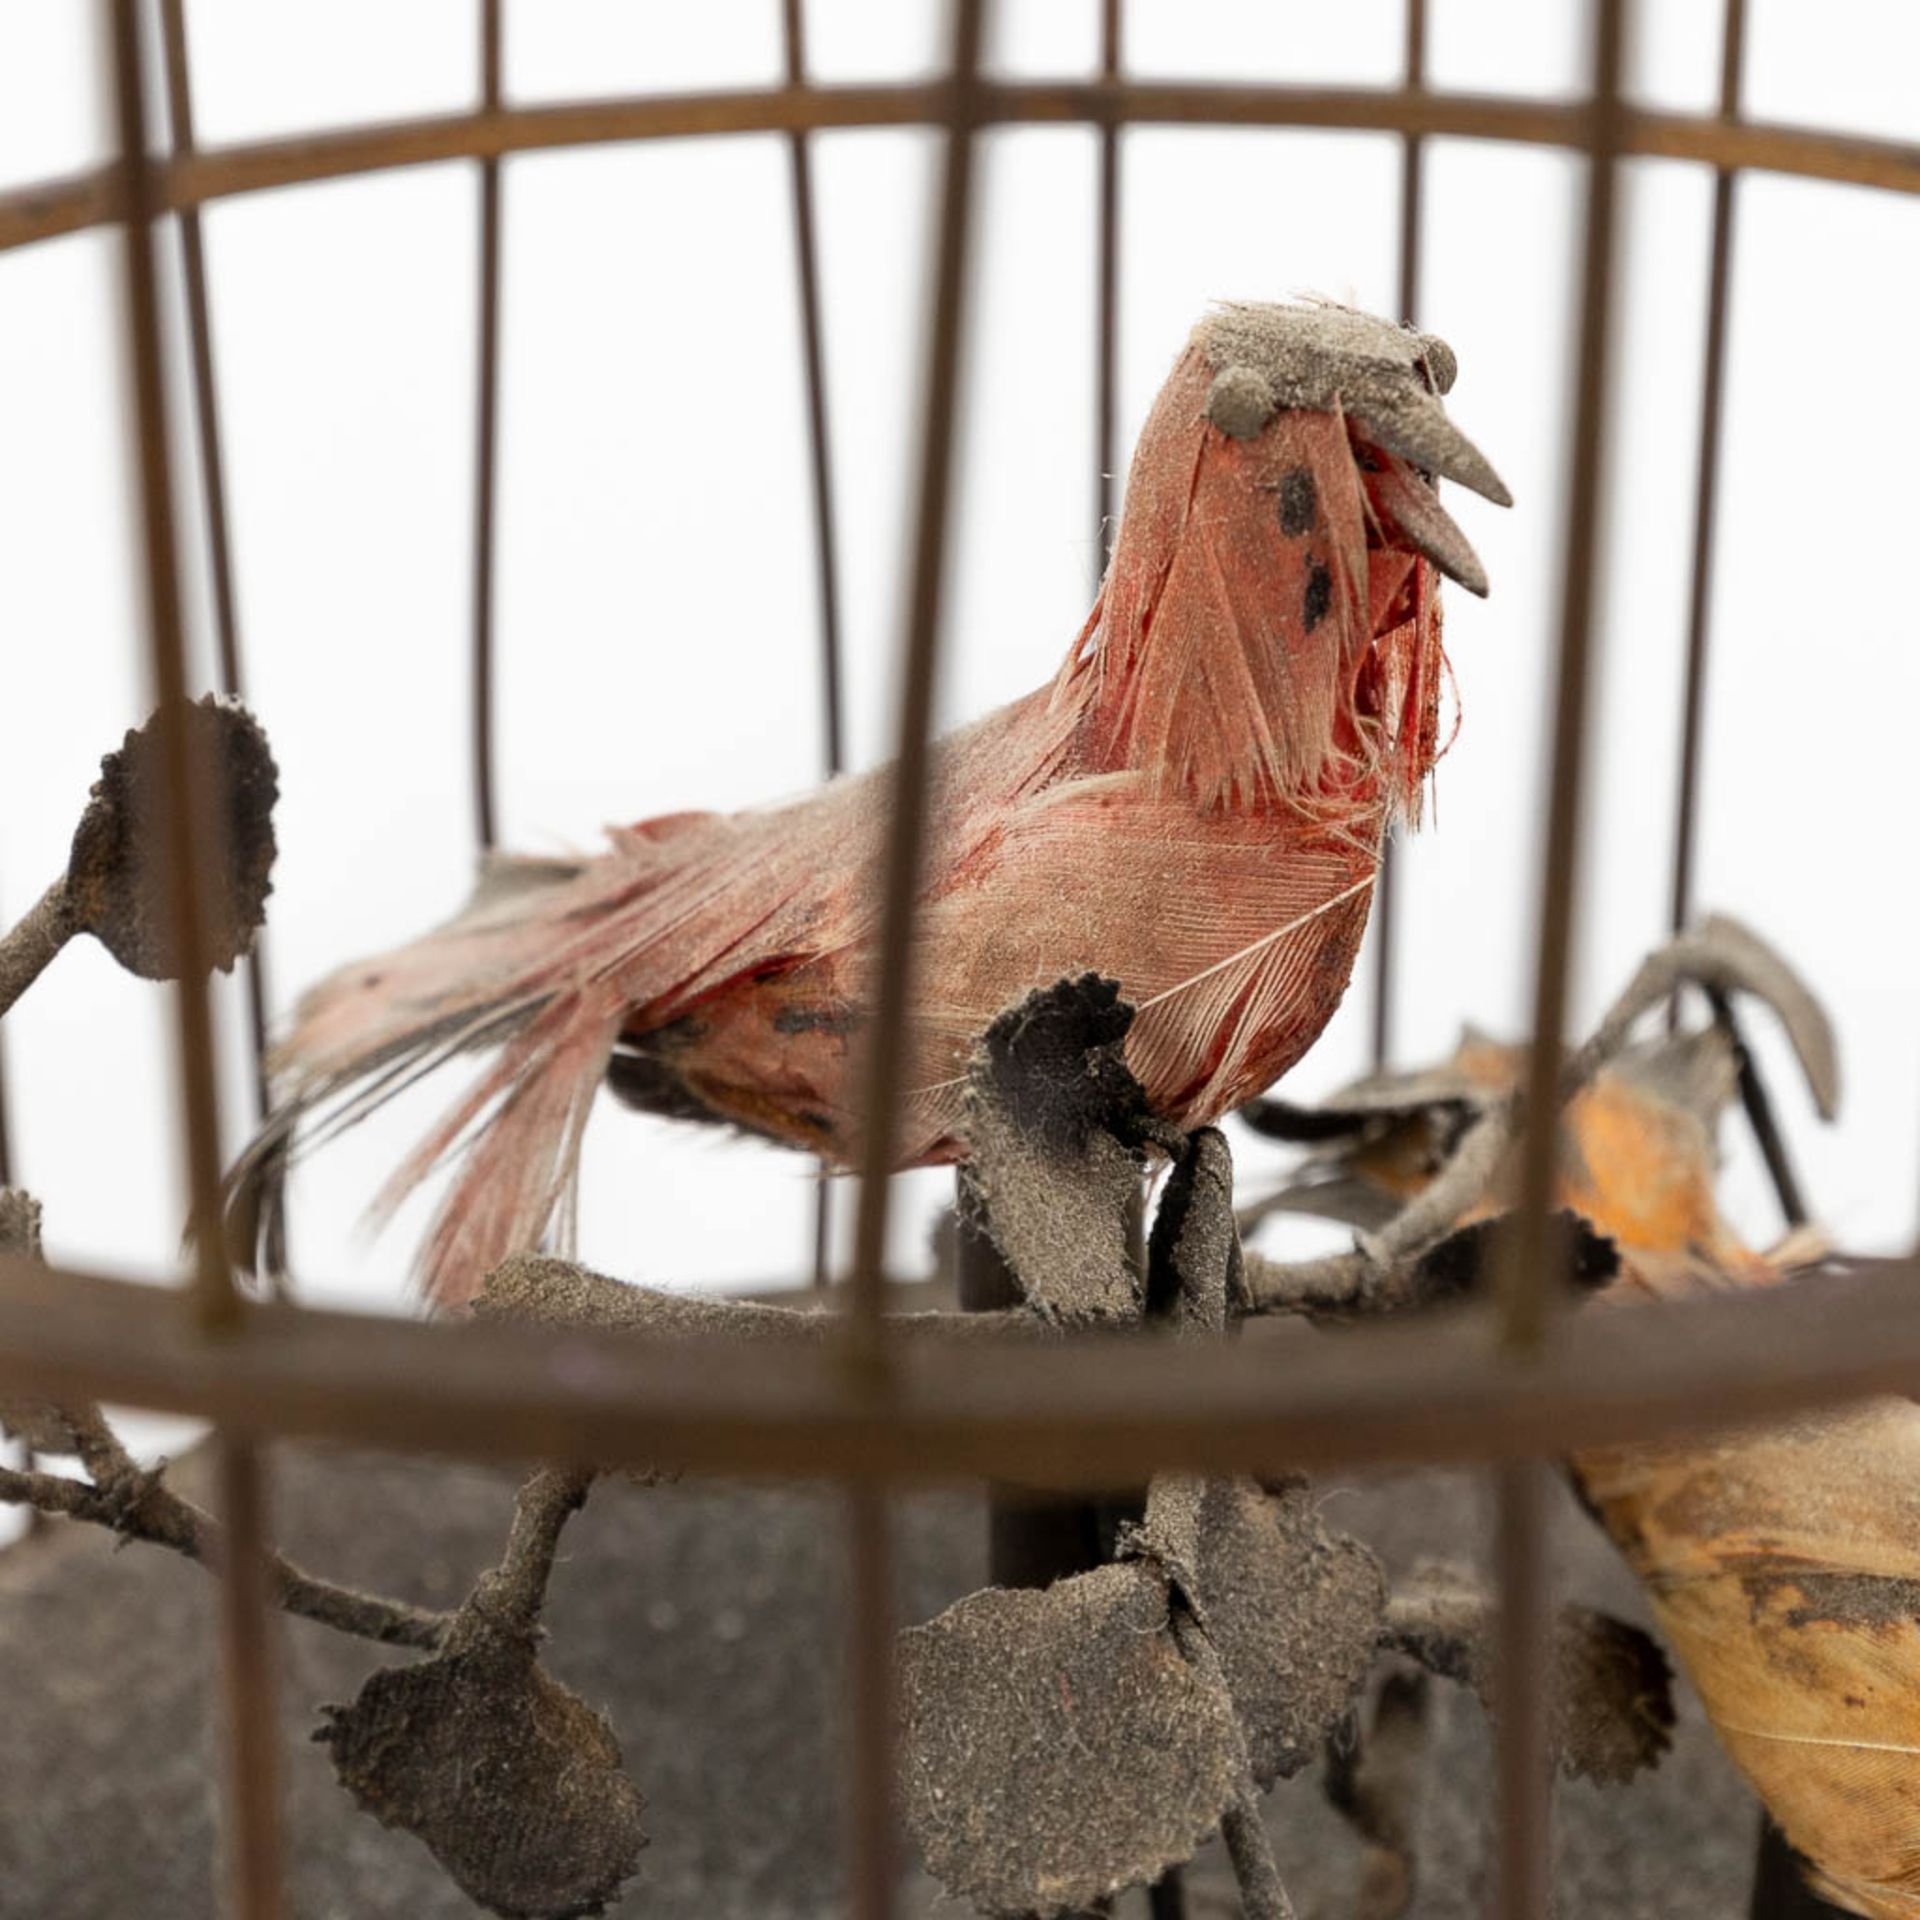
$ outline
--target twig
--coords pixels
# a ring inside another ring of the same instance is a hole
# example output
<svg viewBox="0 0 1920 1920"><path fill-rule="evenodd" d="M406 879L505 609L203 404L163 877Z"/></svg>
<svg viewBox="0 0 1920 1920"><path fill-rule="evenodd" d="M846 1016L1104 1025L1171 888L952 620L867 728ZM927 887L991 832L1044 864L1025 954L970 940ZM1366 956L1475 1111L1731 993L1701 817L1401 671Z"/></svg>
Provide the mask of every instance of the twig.
<svg viewBox="0 0 1920 1920"><path fill-rule="evenodd" d="M1233 1796L1221 1816L1221 1832L1239 1884L1244 1920L1295 1920L1295 1911L1281 1881L1261 1813L1260 1796L1237 1712L1233 1720L1237 1753L1237 1778ZM1230 1700L1231 1694L1217 1649L1201 1621L1176 1593L1169 1599L1173 1631L1181 1653L1204 1681Z"/></svg>
<svg viewBox="0 0 1920 1920"><path fill-rule="evenodd" d="M64 873L9 932L0 937L0 1015L4 1015L34 982L78 928L69 900Z"/></svg>
<svg viewBox="0 0 1920 1920"><path fill-rule="evenodd" d="M1221 1830L1238 1880L1245 1920L1294 1920L1295 1911L1280 1879L1250 1776L1241 1784L1222 1819Z"/></svg>
<svg viewBox="0 0 1920 1920"><path fill-rule="evenodd" d="M1516 1103L1504 1101L1486 1106L1462 1136L1457 1149L1428 1186L1415 1196L1378 1234L1362 1236L1350 1253L1286 1263L1248 1254L1243 1262L1240 1309L1243 1313L1297 1313L1311 1316L1391 1312L1420 1304L1415 1289L1415 1262L1441 1240L1487 1191L1514 1136Z"/></svg>
<svg viewBox="0 0 1920 1920"><path fill-rule="evenodd" d="M1485 1106L1434 1179L1377 1234L1361 1236L1351 1253L1284 1263L1249 1255L1244 1266L1242 1312L1338 1316L1390 1312L1421 1304L1412 1263L1432 1247L1489 1191L1510 1144L1526 1121L1517 1095ZM1695 981L1717 995L1739 990L1764 1000L1780 1016L1822 1115L1830 1115L1838 1094L1832 1030L1817 1002L1782 959L1737 921L1714 916L1698 930L1674 939L1646 959L1583 1044L1567 1058L1555 1088L1558 1106L1564 1108L1625 1050L1641 1017L1666 1002L1682 982Z"/></svg>
<svg viewBox="0 0 1920 1920"><path fill-rule="evenodd" d="M1483 1690L1493 1661L1492 1639L1496 1626L1496 1610L1490 1598L1466 1584L1427 1584L1391 1597L1381 1627L1381 1647L1404 1655L1438 1677Z"/></svg>
<svg viewBox="0 0 1920 1920"><path fill-rule="evenodd" d="M1226 1333L1232 1291L1243 1266L1234 1219L1231 1155L1219 1130L1204 1127L1182 1140L1149 1245L1149 1308L1169 1321L1182 1342L1222 1340ZM1177 1646L1194 1671L1231 1704L1233 1695L1208 1626L1199 1585L1202 1515L1208 1482L1195 1474L1159 1474L1149 1487L1144 1520L1133 1549L1160 1564L1170 1582L1169 1617ZM1294 1920L1294 1911L1273 1860L1243 1721L1233 1708L1236 1787L1221 1817L1221 1830L1239 1885L1245 1920Z"/></svg>
<svg viewBox="0 0 1920 1920"><path fill-rule="evenodd" d="M530 1636L536 1631L554 1566L559 1539L569 1519L584 1503L595 1475L589 1468L540 1466L529 1476L518 1494L508 1539L500 1565L482 1574L467 1605L509 1631Z"/></svg>
<svg viewBox="0 0 1920 1920"><path fill-rule="evenodd" d="M219 1565L222 1531L211 1516L164 1485L156 1474L136 1468L109 1432L107 1440L127 1469L106 1484L92 1484L61 1475L0 1468L0 1502L30 1506L33 1510L101 1525L124 1537L167 1548L211 1569ZM275 1552L267 1560L278 1604L287 1612L374 1642L433 1650L441 1644L453 1616L338 1586L313 1576Z"/></svg>
<svg viewBox="0 0 1920 1920"><path fill-rule="evenodd" d="M842 1314L812 1306L798 1308L751 1300L705 1298L626 1283L552 1255L513 1255L488 1277L474 1306L477 1317L531 1320L554 1326L582 1326L662 1337L825 1340L845 1331ZM976 1313L926 1310L884 1316L891 1333L962 1340L1053 1337L1053 1330L1024 1307Z"/></svg>
<svg viewBox="0 0 1920 1920"><path fill-rule="evenodd" d="M1682 983L1692 982L1721 997L1738 990L1763 1000L1779 1016L1822 1118L1832 1119L1838 1100L1838 1068L1832 1027L1816 999L1785 961L1747 928L1727 916L1712 916L1697 930L1676 938L1647 958L1583 1046L1568 1060L1559 1088L1564 1103L1625 1047L1632 1028L1645 1013L1665 1003Z"/></svg>
<svg viewBox="0 0 1920 1920"><path fill-rule="evenodd" d="M1385 1676L1367 1731L1348 1742L1329 1742L1324 1784L1328 1799L1353 1827L1366 1847L1353 1920L1402 1920L1412 1903L1415 1887L1415 1829L1422 1790L1427 1743L1428 1674L1402 1669Z"/></svg>
<svg viewBox="0 0 1920 1920"><path fill-rule="evenodd" d="M1616 1784L1653 1765L1669 1745L1674 1718L1670 1666L1657 1644L1643 1629L1572 1602L1560 1608L1555 1627L1550 1678L1553 1747L1562 1773ZM1380 1647L1408 1656L1435 1675L1473 1689L1490 1711L1497 1710L1498 1637L1497 1608L1491 1597L1447 1569L1435 1569L1415 1586L1391 1599L1380 1630Z"/></svg>

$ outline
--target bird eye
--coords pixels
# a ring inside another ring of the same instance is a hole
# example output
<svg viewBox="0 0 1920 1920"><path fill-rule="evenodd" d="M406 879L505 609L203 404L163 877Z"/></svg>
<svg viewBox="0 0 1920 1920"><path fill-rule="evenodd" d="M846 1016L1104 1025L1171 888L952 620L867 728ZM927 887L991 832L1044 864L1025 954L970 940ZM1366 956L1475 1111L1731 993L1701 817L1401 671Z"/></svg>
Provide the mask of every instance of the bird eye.
<svg viewBox="0 0 1920 1920"><path fill-rule="evenodd" d="M1448 343L1439 337L1431 334L1420 336L1421 354L1417 363L1427 376L1434 391L1442 395L1449 393L1457 378L1457 359Z"/></svg>

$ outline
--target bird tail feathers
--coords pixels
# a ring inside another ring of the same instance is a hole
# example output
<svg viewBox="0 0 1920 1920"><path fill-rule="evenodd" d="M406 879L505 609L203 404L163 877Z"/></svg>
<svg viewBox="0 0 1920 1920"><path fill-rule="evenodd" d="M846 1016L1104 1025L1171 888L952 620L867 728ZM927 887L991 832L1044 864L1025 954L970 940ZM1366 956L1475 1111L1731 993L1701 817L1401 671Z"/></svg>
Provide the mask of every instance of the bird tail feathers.
<svg viewBox="0 0 1920 1920"><path fill-rule="evenodd" d="M614 982L554 961L564 920L579 912L581 864L491 859L472 900L455 919L403 948L342 970L308 994L270 1063L279 1103L228 1175L225 1224L229 1246L242 1268L277 1265L281 1179L291 1161L349 1129L459 1054L498 1047L498 1057L395 1172L374 1204L376 1218L388 1216L444 1159L457 1159L458 1171L415 1268L424 1293L439 1306L459 1306L472 1298L489 1271L510 1253L540 1244L559 1216L568 1223L584 1125L621 1024L626 998ZM631 891L630 869L617 882Z"/></svg>

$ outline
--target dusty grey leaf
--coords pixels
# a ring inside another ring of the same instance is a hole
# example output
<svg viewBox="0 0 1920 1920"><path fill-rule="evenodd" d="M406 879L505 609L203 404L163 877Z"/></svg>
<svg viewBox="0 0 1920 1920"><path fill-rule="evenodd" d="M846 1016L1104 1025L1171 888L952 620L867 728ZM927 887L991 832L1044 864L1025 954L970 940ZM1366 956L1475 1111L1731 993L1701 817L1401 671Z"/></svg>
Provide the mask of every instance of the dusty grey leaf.
<svg viewBox="0 0 1920 1920"><path fill-rule="evenodd" d="M966 1124L970 1181L992 1239L1013 1270L1030 1305L1049 1318L1072 1324L1137 1318L1141 1308L1141 1282L1128 1256L1128 1209L1142 1182L1142 1163L1123 1137L1146 1110L1145 1095L1122 1057L1124 1041L1133 1016L1114 983L1090 974L1033 993L990 1025L970 1069Z"/></svg>
<svg viewBox="0 0 1920 1920"><path fill-rule="evenodd" d="M337 1774L357 1804L384 1824L410 1832L424 1842L459 1886L484 1909L512 1920L567 1920L600 1913L636 1868L646 1841L641 1825L642 1796L622 1770L620 1749L606 1721L540 1668L525 1637L495 1631L467 1616L443 1652L415 1665L377 1670L350 1706L330 1709L315 1738L329 1746Z"/></svg>
<svg viewBox="0 0 1920 1920"><path fill-rule="evenodd" d="M931 1871L951 1893L989 1913L1055 1915L1082 1909L1124 1887L1154 1880L1169 1866L1187 1859L1213 1830L1234 1792L1238 1735L1229 1701L1182 1656L1170 1628L1166 1582L1144 1564L1123 1564L1072 1577L1042 1591L986 1589L900 1637L900 1756L903 1815Z"/></svg>
<svg viewBox="0 0 1920 1920"><path fill-rule="evenodd" d="M1239 1296L1241 1253L1233 1206L1233 1173L1230 1149L1218 1128L1206 1127L1191 1134L1163 1189L1149 1241L1147 1303L1149 1314L1168 1317L1183 1334L1217 1338L1223 1332L1229 1303Z"/></svg>
<svg viewBox="0 0 1920 1920"><path fill-rule="evenodd" d="M1779 1019L1800 1064L1821 1118L1831 1120L1836 1116L1840 1097L1840 1074L1836 1040L1830 1019L1820 1001L1784 956L1739 921L1724 915L1712 915L1703 923L1698 936L1725 974L1725 983L1764 1001Z"/></svg>
<svg viewBox="0 0 1920 1920"><path fill-rule="evenodd" d="M1663 1650L1642 1628L1577 1604L1562 1608L1556 1641L1557 1690L1552 1732L1563 1773L1608 1784L1620 1784L1656 1764L1670 1746L1675 1717L1671 1693L1671 1670Z"/></svg>
<svg viewBox="0 0 1920 1920"><path fill-rule="evenodd" d="M1616 1784L1656 1764L1670 1744L1674 1718L1669 1661L1657 1642L1640 1627L1575 1603L1561 1608L1555 1632L1555 1694L1551 1712L1551 1738L1562 1773ZM1445 1566L1425 1568L1409 1590L1394 1596L1387 1610L1384 1640L1441 1676L1474 1688L1491 1715L1497 1712L1497 1615L1489 1595L1470 1574Z"/></svg>
<svg viewBox="0 0 1920 1920"><path fill-rule="evenodd" d="M170 826L174 802L156 713L105 758L70 846L66 895L76 924L97 936L123 967L147 979L176 979L182 959L173 923ZM278 793L277 772L264 731L243 706L211 695L180 708L190 776L204 797L203 842L194 849L205 961L224 972L249 948L264 916L276 851L272 814Z"/></svg>
<svg viewBox="0 0 1920 1920"><path fill-rule="evenodd" d="M1325 1532L1306 1482L1270 1494L1248 1479L1209 1482L1201 1525L1199 1592L1206 1622L1245 1728L1255 1778L1264 1786L1305 1766L1349 1709L1374 1659L1386 1597L1385 1580L1374 1555L1358 1542Z"/></svg>

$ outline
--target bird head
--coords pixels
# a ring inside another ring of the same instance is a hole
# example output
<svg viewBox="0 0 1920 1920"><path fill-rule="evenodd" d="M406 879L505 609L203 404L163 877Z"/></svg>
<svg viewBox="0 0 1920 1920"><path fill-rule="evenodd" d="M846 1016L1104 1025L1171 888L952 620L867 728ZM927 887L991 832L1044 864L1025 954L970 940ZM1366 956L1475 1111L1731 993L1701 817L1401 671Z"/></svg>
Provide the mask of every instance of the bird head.
<svg viewBox="0 0 1920 1920"><path fill-rule="evenodd" d="M1441 339L1333 304L1219 306L1198 325L1142 430L1102 599L1060 684L1089 703L1099 747L1113 762L1147 769L1164 791L1185 791L1204 808L1275 805L1346 820L1362 835L1379 831L1389 811L1417 819L1425 779L1442 750L1438 711L1446 670L1440 631L1439 574L1484 595L1485 570L1433 490L1436 475L1454 479L1504 505L1510 496L1484 456L1448 418L1441 399L1457 372L1453 353Z"/></svg>
<svg viewBox="0 0 1920 1920"><path fill-rule="evenodd" d="M1512 505L1510 493L1484 455L1449 418L1441 402L1457 377L1457 359L1441 337L1327 301L1298 304L1227 303L1220 306L1197 327L1192 343L1213 371L1205 402L1207 420L1236 440L1255 440L1283 411L1302 410L1343 417L1362 471L1379 471L1378 455L1396 455L1426 476L1452 479L1500 506ZM1478 595L1487 593L1487 576L1463 533L1437 503L1391 515L1396 533L1444 574Z"/></svg>

